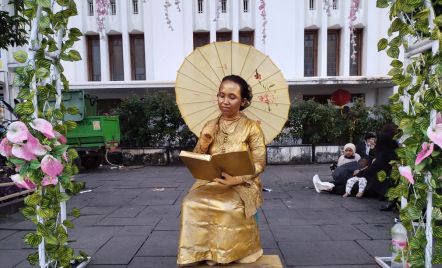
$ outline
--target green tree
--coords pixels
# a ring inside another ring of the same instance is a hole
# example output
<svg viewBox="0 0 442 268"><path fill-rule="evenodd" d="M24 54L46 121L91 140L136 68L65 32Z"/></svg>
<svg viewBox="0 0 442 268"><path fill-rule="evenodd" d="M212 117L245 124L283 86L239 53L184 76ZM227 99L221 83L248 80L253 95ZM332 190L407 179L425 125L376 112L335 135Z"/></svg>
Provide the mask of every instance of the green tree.
<svg viewBox="0 0 442 268"><path fill-rule="evenodd" d="M165 91L160 91L153 93L146 91L146 95L142 97L134 94L122 100L121 106L112 111L120 118L120 124L122 136L122 141L131 146L153 146L176 145L184 146L196 144L196 137L189 129L182 118L174 97Z"/></svg>
<svg viewBox="0 0 442 268"><path fill-rule="evenodd" d="M15 14L11 15L8 11L0 11L0 49L7 50L9 46L22 46L28 43L27 37L27 33L25 27L29 25L29 21L24 17L22 15L24 8L24 0L15 0L9 2L9 5L14 7Z"/></svg>

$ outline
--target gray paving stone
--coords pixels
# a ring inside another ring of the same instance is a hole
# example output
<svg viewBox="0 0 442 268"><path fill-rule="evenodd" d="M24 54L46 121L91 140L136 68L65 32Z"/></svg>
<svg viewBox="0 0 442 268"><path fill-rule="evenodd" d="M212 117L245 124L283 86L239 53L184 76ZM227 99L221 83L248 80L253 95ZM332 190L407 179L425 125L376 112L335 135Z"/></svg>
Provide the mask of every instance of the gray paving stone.
<svg viewBox="0 0 442 268"><path fill-rule="evenodd" d="M361 247L355 241L308 241L304 242L277 242L288 266L303 265L307 266L322 265L351 265L370 264L374 264L373 258Z"/></svg>
<svg viewBox="0 0 442 268"><path fill-rule="evenodd" d="M360 230L372 239L382 239L391 238L390 232L390 228L394 225L384 224L355 224L354 227L359 229Z"/></svg>
<svg viewBox="0 0 442 268"><path fill-rule="evenodd" d="M124 218L128 217L129 218L137 216L138 214L146 208L146 206L134 206L126 205L128 206L123 206L118 209L112 213L107 216L108 217L115 217Z"/></svg>
<svg viewBox="0 0 442 268"><path fill-rule="evenodd" d="M80 211L82 215L107 215L118 209L120 207L114 206L107 207L101 206L87 206L83 208Z"/></svg>
<svg viewBox="0 0 442 268"><path fill-rule="evenodd" d="M128 205L136 205L140 206L153 205L172 205L178 198L181 194L181 191L176 191L175 192L173 188L167 188L162 192L154 192L152 188L148 189L147 190L147 191L142 194L138 196L128 203Z"/></svg>
<svg viewBox="0 0 442 268"><path fill-rule="evenodd" d="M341 206L331 200L329 200L322 198L315 198L316 194L311 197L303 197L303 202L299 202L299 198L295 199L290 199L282 200L285 205L286 205L288 209L306 208L317 209L339 208L341 207Z"/></svg>
<svg viewBox="0 0 442 268"><path fill-rule="evenodd" d="M149 188L176 188L180 186L181 184L182 183L172 182L152 182L148 180L149 181L142 182L142 183L138 185L138 187Z"/></svg>
<svg viewBox="0 0 442 268"><path fill-rule="evenodd" d="M78 218L73 219L72 222L73 226L78 228L81 227L81 228L87 226L92 226L98 222L102 219L106 217L106 215L83 215Z"/></svg>
<svg viewBox="0 0 442 268"><path fill-rule="evenodd" d="M337 241L346 240L360 240L369 239L371 238L352 225L323 225L319 227L333 240L339 240Z"/></svg>
<svg viewBox="0 0 442 268"><path fill-rule="evenodd" d="M85 267L90 268L125 268L128 266L126 265L111 265L105 264L107 265L94 264L90 264L90 263Z"/></svg>
<svg viewBox="0 0 442 268"><path fill-rule="evenodd" d="M121 230L114 236L129 236L138 235L145 236L149 236L152 231L153 231L154 227L155 226L125 226L121 228Z"/></svg>
<svg viewBox="0 0 442 268"><path fill-rule="evenodd" d="M141 246L147 238L147 236L117 236L112 238L101 248L93 255L92 259L91 264L128 264L132 259Z"/></svg>
<svg viewBox="0 0 442 268"><path fill-rule="evenodd" d="M155 231L176 231L174 230L180 231L181 229L181 218L163 218L155 227Z"/></svg>
<svg viewBox="0 0 442 268"><path fill-rule="evenodd" d="M270 230L264 231L259 230L261 231L259 231L261 242L261 244L263 249L272 248L278 248L277 242L276 241L271 231Z"/></svg>
<svg viewBox="0 0 442 268"><path fill-rule="evenodd" d="M181 205L151 205L146 207L143 211L139 213L139 216L145 216L149 217L154 216L164 218L176 218L180 215L181 209Z"/></svg>
<svg viewBox="0 0 442 268"><path fill-rule="evenodd" d="M177 257L135 257L131 262L127 268L149 268L170 267L172 268L177 267Z"/></svg>
<svg viewBox="0 0 442 268"><path fill-rule="evenodd" d="M271 225L271 229L276 241L280 242L281 241L327 241L331 240L329 236L318 226L286 226L272 227Z"/></svg>
<svg viewBox="0 0 442 268"><path fill-rule="evenodd" d="M391 240L357 240L356 242L369 253L372 257L377 257L375 256L382 257L387 257L391 256L391 251L390 253L389 249L391 242Z"/></svg>
<svg viewBox="0 0 442 268"><path fill-rule="evenodd" d="M176 257L178 252L178 247L179 231L153 231L152 233L136 255L137 256L162 257Z"/></svg>
<svg viewBox="0 0 442 268"><path fill-rule="evenodd" d="M300 209L278 210L268 210L264 211L267 220L270 225L291 225L309 225L314 224L318 225L331 224L350 224L365 223L363 220L342 208L332 208L328 209Z"/></svg>
<svg viewBox="0 0 442 268"><path fill-rule="evenodd" d="M0 230L0 240L1 240L17 232L16 230Z"/></svg>
<svg viewBox="0 0 442 268"><path fill-rule="evenodd" d="M136 216L138 217L132 218L112 218L108 217L103 219L95 224L95 226L130 226L137 225L142 226L147 225L154 226L162 219L159 217L140 217L140 215Z"/></svg>
<svg viewBox="0 0 442 268"><path fill-rule="evenodd" d="M22 238L28 233L31 231L19 231L1 240L0 241L0 249L3 250L7 250L18 249L16 250L23 249L30 249L31 247L24 242Z"/></svg>
<svg viewBox="0 0 442 268"><path fill-rule="evenodd" d="M367 223L378 224L389 224L394 225L394 217L389 216L382 214L377 211L367 211L365 212L354 212L353 214L357 216L363 220Z"/></svg>
<svg viewBox="0 0 442 268"><path fill-rule="evenodd" d="M290 267L297 268L379 268L380 266L376 264L377 265L372 264L374 265L336 265L318 266L299 266L295 265Z"/></svg>
<svg viewBox="0 0 442 268"><path fill-rule="evenodd" d="M25 259L27 258L29 254L33 254L37 252L37 250L32 250L26 249L28 250L21 250L11 249L9 250L0 250L0 267L3 268L10 268L15 266L21 263ZM26 267L32 267L28 261L27 265L30 265Z"/></svg>
<svg viewBox="0 0 442 268"><path fill-rule="evenodd" d="M261 207L263 210L272 209L287 209L287 207L283 202L282 200L265 200Z"/></svg>
<svg viewBox="0 0 442 268"><path fill-rule="evenodd" d="M107 226L102 227L85 227L69 230L69 240L76 240L76 242L71 243L71 247L77 249L93 249L98 250L102 246L117 233L121 230L121 227ZM90 251L85 250L86 253L90 255Z"/></svg>
<svg viewBox="0 0 442 268"><path fill-rule="evenodd" d="M6 229L15 230L27 230L32 231L30 230L35 230L36 228L35 224L33 223L29 220L24 220L22 221L2 228Z"/></svg>

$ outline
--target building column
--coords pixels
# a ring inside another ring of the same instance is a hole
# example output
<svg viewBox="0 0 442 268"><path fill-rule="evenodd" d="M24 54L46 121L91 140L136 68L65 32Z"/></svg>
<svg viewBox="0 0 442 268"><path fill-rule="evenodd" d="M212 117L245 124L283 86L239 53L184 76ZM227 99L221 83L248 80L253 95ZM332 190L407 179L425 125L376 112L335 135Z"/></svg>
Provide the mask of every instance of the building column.
<svg viewBox="0 0 442 268"><path fill-rule="evenodd" d="M128 28L128 19L129 13L128 6L128 2L124 1L120 1L121 17L121 28L122 32L123 54L124 76L124 81L131 81L132 79L131 57L130 44Z"/></svg>
<svg viewBox="0 0 442 268"><path fill-rule="evenodd" d="M182 1L181 4L182 13L183 41L184 45L183 49L184 55L182 56L187 57L193 50L193 1Z"/></svg>
<svg viewBox="0 0 442 268"><path fill-rule="evenodd" d="M232 10L231 8L232 14L232 41L237 42L239 42L239 16L241 1L239 0L231 0L230 2L232 6Z"/></svg>
<svg viewBox="0 0 442 268"><path fill-rule="evenodd" d="M152 16L152 1L145 1L147 2L142 4L144 17L143 19L144 27L144 33L145 55L146 80L154 80L154 68L153 45L153 32L152 23L153 25Z"/></svg>
<svg viewBox="0 0 442 268"><path fill-rule="evenodd" d="M327 39L328 21L328 17L327 13L323 10L324 6L324 2L321 1L322 4L319 6L318 4L318 13L320 13L321 21L321 25L318 34L318 53L317 72L317 76L322 77L328 76L327 75Z"/></svg>
<svg viewBox="0 0 442 268"><path fill-rule="evenodd" d="M216 11L218 3L218 1L216 0L209 0L211 1L207 1L207 9L209 13L210 38L210 42L215 42L216 40L217 22L213 20L216 18Z"/></svg>
<svg viewBox="0 0 442 268"><path fill-rule="evenodd" d="M263 28L262 23L263 25L263 20L261 14L261 10L258 9L260 5L261 5L260 0L250 0L250 11L253 12L252 14L255 20L255 32L254 47L258 50L265 54L265 45L262 40L263 38L263 33L262 35Z"/></svg>
<svg viewBox="0 0 442 268"><path fill-rule="evenodd" d="M350 58L351 52L350 39L351 41L350 34L350 30L348 26L349 20L347 17L347 14L350 14L351 1L344 1L343 5L344 11L344 26L343 28L341 42L342 40L341 48L340 48L343 53L341 53L341 57L342 63L339 65L341 66L340 75L345 76L349 76L350 74ZM358 55L359 58L363 55Z"/></svg>
<svg viewBox="0 0 442 268"><path fill-rule="evenodd" d="M364 57L362 63L366 66L365 73L362 73L362 75L367 76L374 76L378 74L378 54L376 45L367 45L369 44L368 40L371 38L376 38L376 40L379 40L379 31L380 27L378 27L378 23L380 20L371 20L367 24L366 29L363 36L364 40L363 53ZM367 18L372 18L373 15L378 15L380 11L377 11L376 4L375 2L371 3L372 2L366 1L368 2L366 6L367 10ZM377 41L372 43L377 45Z"/></svg>
<svg viewBox="0 0 442 268"><path fill-rule="evenodd" d="M298 59L293 62L294 66L294 70L293 77L304 77L304 37L305 27L304 29L306 12L305 11L305 1L296 1L296 8L293 9L295 13L294 18L294 25L290 27L296 27L294 32L297 36L294 40L295 47L295 51L299 51L298 52L295 59Z"/></svg>
<svg viewBox="0 0 442 268"><path fill-rule="evenodd" d="M101 81L110 81L110 77L109 50L108 35L105 32L103 36L104 40L100 39L100 54L101 72Z"/></svg>

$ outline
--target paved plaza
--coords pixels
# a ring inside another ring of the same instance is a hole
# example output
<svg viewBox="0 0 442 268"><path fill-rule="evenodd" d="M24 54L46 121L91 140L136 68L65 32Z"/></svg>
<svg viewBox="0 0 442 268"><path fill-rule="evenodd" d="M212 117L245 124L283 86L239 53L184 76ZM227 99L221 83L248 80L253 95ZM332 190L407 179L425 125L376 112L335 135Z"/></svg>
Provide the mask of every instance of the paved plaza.
<svg viewBox="0 0 442 268"><path fill-rule="evenodd" d="M182 199L195 181L185 167L149 167L127 170L117 170L104 166L92 171L84 170L75 178L78 182L86 182L86 192L77 194L68 201L68 212L74 207L81 209L82 217L75 219L69 216L76 229L69 229L69 240L77 240L70 245L75 249L80 249L93 257L87 268L103 268L176 267L177 248L180 226L180 207ZM374 256L389 256L390 235L389 230L393 224L398 211L382 212L376 208L384 203L374 199L350 197L345 198L327 193L317 194L312 183L313 174L319 174L324 181L332 179L328 165L269 166L261 176L264 188L272 189L272 192L263 192L264 204L259 210L259 226L264 255L279 255L285 267L357 267L370 268L379 267L374 260ZM27 233L35 230L34 224L24 219L19 212L0 219L0 268L32 267L26 259L28 254L37 252L22 241L22 237Z"/></svg>

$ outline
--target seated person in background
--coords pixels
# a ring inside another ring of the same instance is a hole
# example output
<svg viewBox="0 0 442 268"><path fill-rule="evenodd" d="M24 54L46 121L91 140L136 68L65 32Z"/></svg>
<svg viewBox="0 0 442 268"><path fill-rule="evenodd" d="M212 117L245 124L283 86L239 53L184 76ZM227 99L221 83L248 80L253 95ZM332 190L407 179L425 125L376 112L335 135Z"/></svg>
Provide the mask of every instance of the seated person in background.
<svg viewBox="0 0 442 268"><path fill-rule="evenodd" d="M353 177L354 177L354 172L357 170L361 170L366 167L370 165L370 162L365 158L361 158L360 160L356 162L356 161L349 162L340 166L340 167L336 168L332 175L332 176L334 180L334 184L345 184L347 180Z"/></svg>
<svg viewBox="0 0 442 268"><path fill-rule="evenodd" d="M374 153L375 139L376 139L375 135L371 134L372 133L367 133L364 138L364 142L363 142L357 146L356 153L358 153L362 158L366 158L371 162L372 162L374 158Z"/></svg>
<svg viewBox="0 0 442 268"><path fill-rule="evenodd" d="M362 197L364 191L367 184L367 180L365 178L361 177L362 178L356 177L352 177L347 180L346 185L346 193L342 196L345 197L350 196L351 194L352 189L355 183L358 182L359 186L359 190L357 194L356 193L356 197ZM357 168L353 171L352 175L357 170L362 170L369 166L369 161L365 158L363 158L358 161L358 165L363 168ZM347 165L352 164L353 162L349 163L345 164ZM341 166L342 167L346 165Z"/></svg>
<svg viewBox="0 0 442 268"><path fill-rule="evenodd" d="M366 158L362 158L357 161L349 162L340 166L336 168L332 174L334 181L330 182L321 182L317 173L313 178L313 182L316 190L319 194L323 190L328 190L332 189L336 186L342 186L346 185L347 181L355 176L354 173L357 170L361 170L365 168L371 164Z"/></svg>
<svg viewBox="0 0 442 268"><path fill-rule="evenodd" d="M340 156L340 157L338 160L337 167L339 167L344 164L351 162L356 162L360 160L361 158L361 156L360 155L356 153L356 149L354 144L350 143L349 143L344 146L344 155Z"/></svg>

